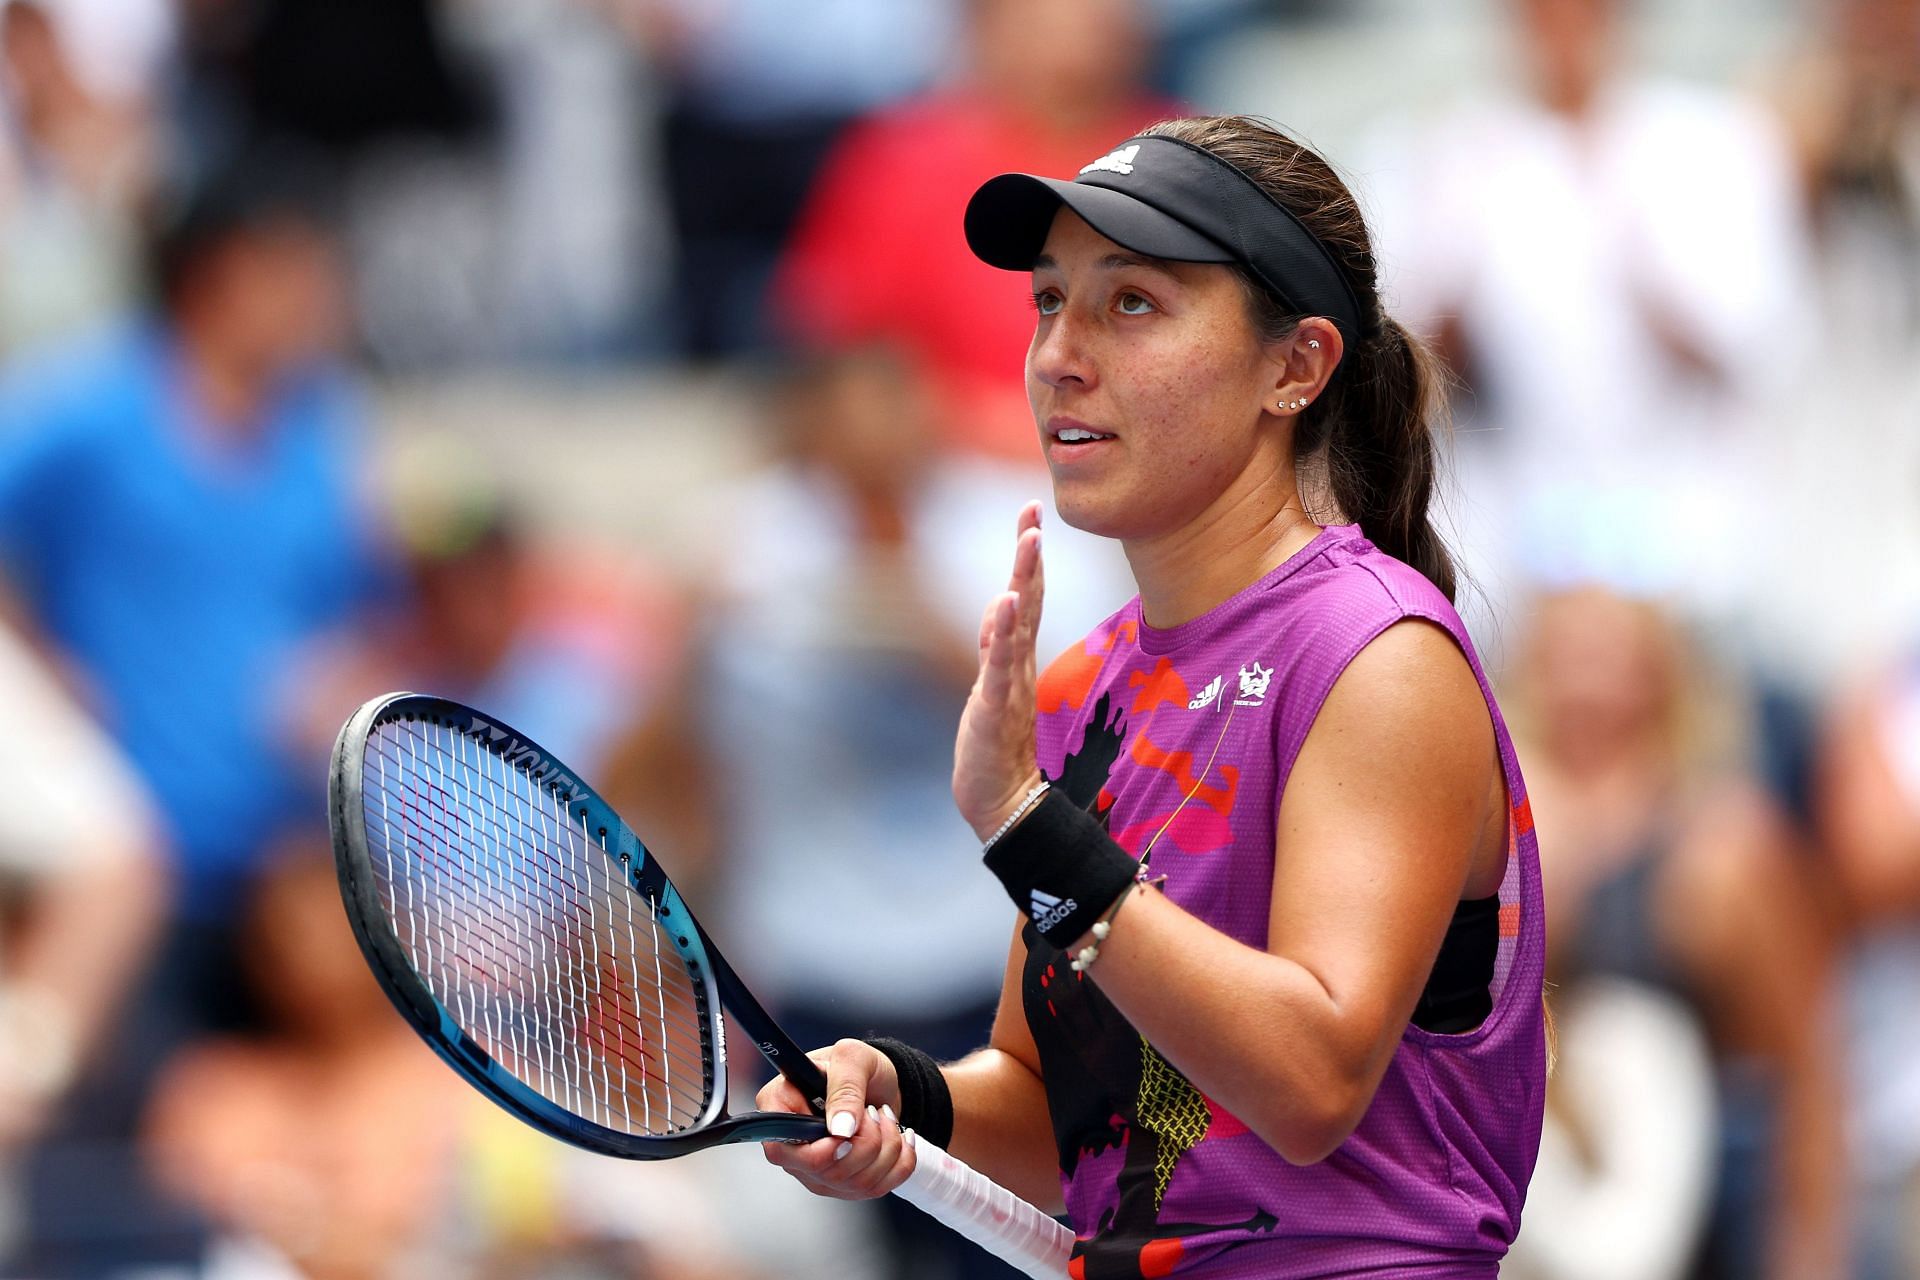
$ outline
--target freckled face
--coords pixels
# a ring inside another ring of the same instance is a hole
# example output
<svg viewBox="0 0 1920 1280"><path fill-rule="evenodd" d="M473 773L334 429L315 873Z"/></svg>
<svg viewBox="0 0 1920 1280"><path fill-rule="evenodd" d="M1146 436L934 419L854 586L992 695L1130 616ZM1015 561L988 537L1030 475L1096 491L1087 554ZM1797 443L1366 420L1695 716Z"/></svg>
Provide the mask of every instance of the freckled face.
<svg viewBox="0 0 1920 1280"><path fill-rule="evenodd" d="M1263 403L1270 400L1282 369L1254 332L1240 284L1222 265L1160 262L1126 251L1065 208L1057 215L1032 278L1038 322L1027 359L1027 385L1062 518L1074 526L1109 538L1143 540L1175 532L1196 519L1253 465L1270 466L1277 433L1262 429Z"/></svg>

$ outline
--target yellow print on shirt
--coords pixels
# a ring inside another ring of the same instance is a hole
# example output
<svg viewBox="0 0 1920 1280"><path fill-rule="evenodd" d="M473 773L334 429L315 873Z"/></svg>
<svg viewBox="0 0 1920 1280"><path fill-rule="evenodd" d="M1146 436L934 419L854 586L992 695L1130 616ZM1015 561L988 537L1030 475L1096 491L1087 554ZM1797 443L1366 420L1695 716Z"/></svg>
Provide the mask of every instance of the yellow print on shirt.
<svg viewBox="0 0 1920 1280"><path fill-rule="evenodd" d="M1157 1137L1154 1205L1157 1214L1173 1172L1181 1158L1204 1138L1213 1120L1205 1097L1142 1037L1141 1041L1142 1067L1137 1106L1137 1124Z"/></svg>

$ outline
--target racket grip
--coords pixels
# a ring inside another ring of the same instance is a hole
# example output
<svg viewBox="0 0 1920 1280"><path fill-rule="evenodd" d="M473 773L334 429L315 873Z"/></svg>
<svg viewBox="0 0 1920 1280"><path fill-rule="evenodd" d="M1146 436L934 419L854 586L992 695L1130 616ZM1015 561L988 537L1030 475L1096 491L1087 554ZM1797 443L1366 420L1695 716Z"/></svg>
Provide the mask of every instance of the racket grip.
<svg viewBox="0 0 1920 1280"><path fill-rule="evenodd" d="M1027 1275L1045 1280L1061 1280L1068 1275L1068 1263L1075 1237L1068 1228L917 1134L906 1134L915 1151L915 1169L893 1193Z"/></svg>

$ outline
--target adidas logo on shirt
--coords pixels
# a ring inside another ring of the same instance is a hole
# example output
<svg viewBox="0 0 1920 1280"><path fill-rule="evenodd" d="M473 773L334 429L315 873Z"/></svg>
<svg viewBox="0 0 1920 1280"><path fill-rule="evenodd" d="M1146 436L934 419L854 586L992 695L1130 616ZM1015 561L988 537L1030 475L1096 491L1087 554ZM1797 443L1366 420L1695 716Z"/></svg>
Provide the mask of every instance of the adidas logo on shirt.
<svg viewBox="0 0 1920 1280"><path fill-rule="evenodd" d="M1036 887L1031 893L1030 904L1030 914L1038 931L1045 933L1069 917L1077 908L1076 900L1069 898L1063 900Z"/></svg>
<svg viewBox="0 0 1920 1280"><path fill-rule="evenodd" d="M1223 677L1217 675L1203 690L1188 703L1188 710L1200 710L1212 705L1221 694L1223 687Z"/></svg>

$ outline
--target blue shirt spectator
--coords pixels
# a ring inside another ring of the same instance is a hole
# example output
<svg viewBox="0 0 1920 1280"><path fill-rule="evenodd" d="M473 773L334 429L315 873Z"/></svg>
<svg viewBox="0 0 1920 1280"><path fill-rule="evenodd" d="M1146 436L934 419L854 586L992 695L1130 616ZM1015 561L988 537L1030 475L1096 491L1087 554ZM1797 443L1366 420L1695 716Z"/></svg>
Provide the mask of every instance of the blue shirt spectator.
<svg viewBox="0 0 1920 1280"><path fill-rule="evenodd" d="M242 437L201 423L179 343L158 323L121 327L41 363L17 368L0 387L0 557L43 633L75 663L99 712L152 787L167 821L181 872L182 913L199 919L221 915L265 839L291 815L320 811L319 774L288 759L276 724L283 674L296 647L347 615L372 582L370 541L357 514L352 461L363 414L342 377L320 370L281 381Z"/></svg>

